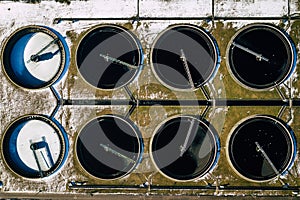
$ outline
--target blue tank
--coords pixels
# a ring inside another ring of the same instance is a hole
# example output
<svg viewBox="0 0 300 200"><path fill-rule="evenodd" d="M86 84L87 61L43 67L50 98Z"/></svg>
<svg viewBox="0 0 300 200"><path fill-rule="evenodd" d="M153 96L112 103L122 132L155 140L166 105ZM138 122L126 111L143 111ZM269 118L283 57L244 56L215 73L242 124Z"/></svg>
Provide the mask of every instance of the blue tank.
<svg viewBox="0 0 300 200"><path fill-rule="evenodd" d="M43 178L51 176L60 170L64 164L68 156L69 146L67 135L63 127L55 120L43 115L27 115L19 118L12 122L6 130L2 142L2 153L8 167L16 174L23 177L32 179Z"/></svg>
<svg viewBox="0 0 300 200"><path fill-rule="evenodd" d="M53 29L48 27L32 25L30 26L22 27L14 32L4 43L2 51L2 62L5 74L15 84L20 87L28 89L38 89L47 87L59 81L67 71L70 60L70 56L69 49L64 37L59 33Z"/></svg>

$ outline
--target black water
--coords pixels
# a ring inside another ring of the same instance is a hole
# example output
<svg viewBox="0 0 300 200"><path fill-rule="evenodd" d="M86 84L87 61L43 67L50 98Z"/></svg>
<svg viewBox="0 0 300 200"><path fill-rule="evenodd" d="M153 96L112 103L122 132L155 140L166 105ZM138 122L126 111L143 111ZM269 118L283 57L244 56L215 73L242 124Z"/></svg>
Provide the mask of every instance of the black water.
<svg viewBox="0 0 300 200"><path fill-rule="evenodd" d="M121 177L129 172L136 165L140 155L140 143L134 128L123 120L112 116L103 116L89 122L82 130L79 135L76 146L77 154L80 163L87 172L96 177L103 179L113 179ZM104 146L109 148L109 150L105 150ZM119 153L117 156L113 151ZM124 156L120 156L121 153Z"/></svg>
<svg viewBox="0 0 300 200"><path fill-rule="evenodd" d="M205 33L201 32L195 28L184 26L178 26L168 30L162 34L153 47L152 60L153 66L155 71L161 80L168 85L174 88L183 89L190 89L191 85L189 82L187 72L185 71L183 63L181 59L181 49L184 51L193 81L194 87L199 87L205 83L211 76L215 68L216 57L214 44L209 40L209 36Z"/></svg>
<svg viewBox="0 0 300 200"><path fill-rule="evenodd" d="M214 139L214 135L203 123L196 120L191 130L191 133L187 141L186 150L182 155L180 147L184 145L188 131L192 123L191 122L193 118L187 117L179 117L170 120L160 127L153 138L152 151L153 159L160 170L166 175L174 179L181 180L190 180L204 175L210 168L216 157L216 151L217 147Z"/></svg>
<svg viewBox="0 0 300 200"><path fill-rule="evenodd" d="M247 48L269 59L269 61L261 60L257 59L254 55L239 48L231 45L229 52L229 64L234 76L243 84L249 87L257 89L262 89L271 87L281 83L289 73L292 67L291 49L289 46L289 41L279 33L282 30L276 30L263 26L257 26L248 28L241 32L234 40L234 42Z"/></svg>
<svg viewBox="0 0 300 200"><path fill-rule="evenodd" d="M124 85L131 81L136 74L138 70L129 68L106 60L102 57L99 56L99 54L107 55L111 57L135 66L138 66L142 63L141 58L141 53L140 48L137 44L137 40L134 40L130 35L130 33L114 26L102 26L91 31L82 39L77 51L77 65L81 74L86 81L97 88L106 89L113 89Z"/></svg>
<svg viewBox="0 0 300 200"><path fill-rule="evenodd" d="M257 142L265 152L280 174L288 167L292 154L292 142L289 136L290 133L286 131L282 125L274 120L269 118L255 117L247 120L237 127L230 139L229 144L229 153L230 159L237 171L244 176L250 179L260 181L269 179L277 176L275 171L262 153L259 151L255 142Z"/></svg>

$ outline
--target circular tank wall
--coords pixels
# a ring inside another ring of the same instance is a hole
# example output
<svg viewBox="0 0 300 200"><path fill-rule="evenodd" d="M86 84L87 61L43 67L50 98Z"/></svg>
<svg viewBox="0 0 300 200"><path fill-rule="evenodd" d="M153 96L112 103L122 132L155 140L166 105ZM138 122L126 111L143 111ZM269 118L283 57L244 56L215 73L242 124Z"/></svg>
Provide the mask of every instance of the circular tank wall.
<svg viewBox="0 0 300 200"><path fill-rule="evenodd" d="M196 89L203 85L212 78L213 78L219 66L220 60L219 50L217 44L211 35L201 28L193 25L181 24L183 25L174 25L169 27L157 36L151 49L150 55L151 67L156 77L162 84L171 89L176 90L185 90Z"/></svg>
<svg viewBox="0 0 300 200"><path fill-rule="evenodd" d="M150 155L153 162L160 173L170 179L177 181L190 181L198 179L206 175L210 171L212 170L217 163L219 157L220 145L219 139L215 129L207 122L191 116L175 116L163 122L155 131L155 133L151 139L150 144Z"/></svg>
<svg viewBox="0 0 300 200"><path fill-rule="evenodd" d="M5 131L2 141L2 153L6 164L13 172L22 177L35 179L36 178L43 178L52 175L62 167L68 155L68 141L66 133L60 124L54 120L42 115L27 115L19 118L12 122Z"/></svg>
<svg viewBox="0 0 300 200"><path fill-rule="evenodd" d="M103 115L87 123L79 133L76 143L76 155L80 164L85 171L92 176L100 179L111 180L121 178L132 172L141 161L144 147L143 144L142 137L135 125L130 121L119 116L111 115Z"/></svg>
<svg viewBox="0 0 300 200"><path fill-rule="evenodd" d="M84 35L77 48L76 59L78 69L83 78L90 84L96 88L109 90L118 88L129 84L139 73L142 67L143 61L143 54L141 45L135 35L128 30L122 27L114 25L100 25L90 30Z"/></svg>
<svg viewBox="0 0 300 200"><path fill-rule="evenodd" d="M50 86L59 80L64 74L66 72L69 65L69 58L70 60L69 50L64 37L56 31L48 27L42 26L31 25L29 26L21 27L11 34L4 43L1 55L2 55L2 63L4 71L8 78L15 84L20 87L28 89L38 89Z"/></svg>
<svg viewBox="0 0 300 200"><path fill-rule="evenodd" d="M297 150L295 137L293 132L289 126L286 123L279 119L271 116L259 115L254 116L242 120L235 126L229 136L227 143L227 155L230 165L238 175L247 180L255 182L261 182L268 181L287 172L287 170L293 165Z"/></svg>
<svg viewBox="0 0 300 200"><path fill-rule="evenodd" d="M269 89L281 84L290 77L294 70L296 65L296 59L297 55L294 43L288 35L278 27L268 24L251 24L243 28L236 33L231 40L227 49L227 65L230 72L234 79L240 84L248 89L257 90L264 90Z"/></svg>

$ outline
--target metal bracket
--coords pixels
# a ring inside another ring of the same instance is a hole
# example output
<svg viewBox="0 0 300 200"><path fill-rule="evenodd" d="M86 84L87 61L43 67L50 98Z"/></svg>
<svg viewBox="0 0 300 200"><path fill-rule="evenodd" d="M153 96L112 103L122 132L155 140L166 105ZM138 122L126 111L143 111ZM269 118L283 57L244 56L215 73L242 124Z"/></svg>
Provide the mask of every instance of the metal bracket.
<svg viewBox="0 0 300 200"><path fill-rule="evenodd" d="M206 89L204 85L200 87L200 88L206 99L206 100L210 101L208 100L211 100L211 98Z"/></svg>
<svg viewBox="0 0 300 200"><path fill-rule="evenodd" d="M61 106L63 105L63 101L61 97L54 87L52 86L50 86L50 89L53 94L54 95L56 99L56 104L57 102L56 106L52 112L50 116L50 118L54 118L54 117L58 111Z"/></svg>
<svg viewBox="0 0 300 200"><path fill-rule="evenodd" d="M138 23L140 20L139 14L140 12L140 0L137 0L137 13L135 17L133 17L132 23L133 25L136 21Z"/></svg>
<svg viewBox="0 0 300 200"><path fill-rule="evenodd" d="M126 114L125 117L126 119L130 117L130 116L134 111L135 109L138 105L138 101L134 96L130 89L129 89L127 85L125 86L124 87L124 88L126 92L130 98L130 99L132 103L132 105L129 110Z"/></svg>
<svg viewBox="0 0 300 200"><path fill-rule="evenodd" d="M286 97L282 92L276 82L275 84L275 88L281 99L285 102L287 102L288 99Z"/></svg>

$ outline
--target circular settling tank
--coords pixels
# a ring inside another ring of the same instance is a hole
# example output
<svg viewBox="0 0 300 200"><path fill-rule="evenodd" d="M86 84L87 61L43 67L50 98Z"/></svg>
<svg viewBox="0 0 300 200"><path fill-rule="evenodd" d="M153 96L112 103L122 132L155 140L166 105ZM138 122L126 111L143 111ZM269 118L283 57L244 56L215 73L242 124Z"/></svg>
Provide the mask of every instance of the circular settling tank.
<svg viewBox="0 0 300 200"><path fill-rule="evenodd" d="M117 179L125 176L134 170L141 160L143 151L143 143L141 135L133 123L128 120L118 116L110 115L105 115L92 120L85 125L79 134L76 143L76 154L80 164L86 172L96 178L110 180Z"/></svg>
<svg viewBox="0 0 300 200"><path fill-rule="evenodd" d="M249 181L258 182L268 181L287 172L292 165L295 158L297 149L296 146L296 142L294 134L288 125L284 122L272 116L256 115L257 116L252 116L241 121L234 127L228 139L227 144L228 145L227 152L229 162L234 171L243 178Z"/></svg>
<svg viewBox="0 0 300 200"><path fill-rule="evenodd" d="M8 78L15 84L20 87L28 89L38 89L50 86L59 80L67 70L69 63L69 50L65 40L57 31L48 27L32 25L20 28L13 32L3 44L3 48L1 53L2 57L2 63L4 71Z"/></svg>
<svg viewBox="0 0 300 200"><path fill-rule="evenodd" d="M115 89L126 85L132 81L138 74L142 68L143 58L142 48L140 43L134 34L133 34L128 30L122 27L114 25L100 25L88 31L80 42L77 51L76 60L79 71L83 78L90 84L95 87L108 90L111 89Z"/></svg>
<svg viewBox="0 0 300 200"><path fill-rule="evenodd" d="M243 86L249 89L256 90L266 90L279 85L290 77L294 70L296 65L296 49L294 43L288 35L278 27L268 24L252 24L243 28L236 33L231 40L227 49L227 65L231 74L236 81Z"/></svg>
<svg viewBox="0 0 300 200"><path fill-rule="evenodd" d="M22 177L35 179L36 178L43 178L52 175L60 169L66 160L68 152L68 140L65 132L61 125L55 120L42 115L27 115L19 118L12 122L5 131L2 141L2 154L7 165L13 172Z"/></svg>
<svg viewBox="0 0 300 200"><path fill-rule="evenodd" d="M173 25L168 28L158 35L158 36L155 40L151 50L150 57L152 69L156 77L162 84L171 89L178 90L196 89L203 85L213 77L220 63L220 59L219 50L217 44L210 34L204 30L194 25Z"/></svg>
<svg viewBox="0 0 300 200"><path fill-rule="evenodd" d="M219 158L220 146L219 139L215 129L207 122L191 116L176 116L163 122L156 130L150 142L150 156L157 169L166 177L175 181L191 181L202 177L214 168Z"/></svg>

